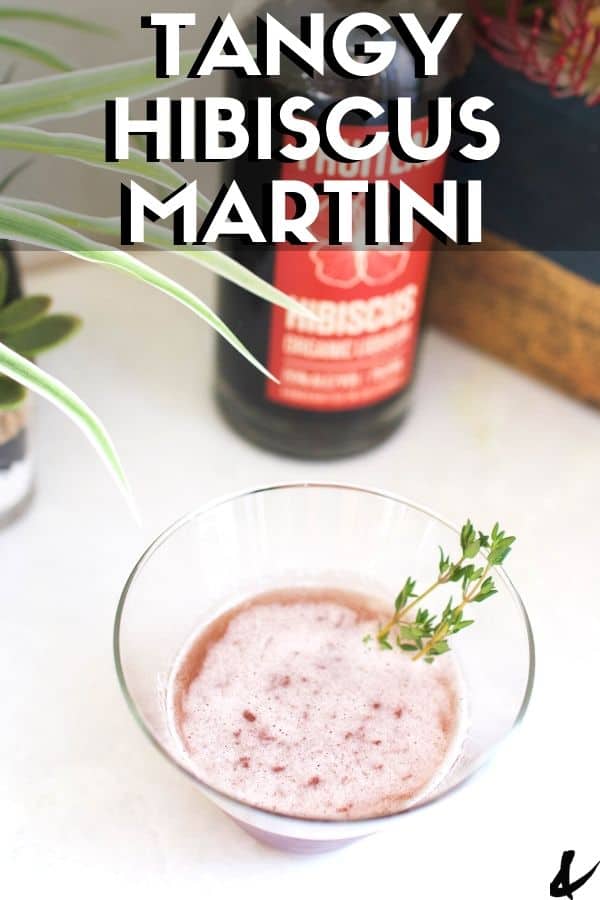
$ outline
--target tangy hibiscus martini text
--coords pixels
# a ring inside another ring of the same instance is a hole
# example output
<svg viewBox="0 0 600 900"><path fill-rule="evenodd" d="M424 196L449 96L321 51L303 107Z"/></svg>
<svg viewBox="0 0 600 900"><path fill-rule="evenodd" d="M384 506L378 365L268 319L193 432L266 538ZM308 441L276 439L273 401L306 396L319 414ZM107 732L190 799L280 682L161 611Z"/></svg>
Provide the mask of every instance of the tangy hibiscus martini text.
<svg viewBox="0 0 600 900"><path fill-rule="evenodd" d="M298 587L261 594L229 610L192 636L179 656L172 673L169 694L170 721L184 761L204 783L250 805L278 813L314 819L360 819L396 813L425 797L444 779L459 755L465 731L463 683L452 653L430 665L414 662L404 653L385 653L363 641L366 631L375 628L383 610L371 598L357 593L329 588Z"/></svg>

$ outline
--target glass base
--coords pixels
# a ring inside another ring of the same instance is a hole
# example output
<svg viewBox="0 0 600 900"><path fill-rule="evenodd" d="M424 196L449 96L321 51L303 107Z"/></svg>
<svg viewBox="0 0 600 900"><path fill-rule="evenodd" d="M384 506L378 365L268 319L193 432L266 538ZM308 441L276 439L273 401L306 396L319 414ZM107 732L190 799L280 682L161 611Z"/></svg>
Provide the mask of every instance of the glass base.
<svg viewBox="0 0 600 900"><path fill-rule="evenodd" d="M347 846L364 837L324 840L319 840L300 838L294 838L264 830L248 824L232 817L235 822L247 833L261 843L284 852L299 854L320 854L335 851Z"/></svg>

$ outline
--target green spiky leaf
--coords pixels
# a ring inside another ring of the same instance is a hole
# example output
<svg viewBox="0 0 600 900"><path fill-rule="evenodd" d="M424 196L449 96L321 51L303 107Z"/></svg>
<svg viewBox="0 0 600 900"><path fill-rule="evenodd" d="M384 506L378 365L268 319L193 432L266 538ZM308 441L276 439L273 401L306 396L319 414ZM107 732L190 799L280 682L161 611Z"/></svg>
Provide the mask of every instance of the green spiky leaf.
<svg viewBox="0 0 600 900"><path fill-rule="evenodd" d="M8 172L0 181L0 194L4 193L11 183L24 171L30 166L32 161L30 159L26 159Z"/></svg>
<svg viewBox="0 0 600 900"><path fill-rule="evenodd" d="M17 63L13 62L7 66L0 77L0 85L9 83L12 79L16 68L16 64Z"/></svg>
<svg viewBox="0 0 600 900"><path fill-rule="evenodd" d="M67 62L52 51L44 46L40 44L5 33L0 33L0 51L15 55L19 57L27 58L47 67L62 72L71 72L73 67Z"/></svg>
<svg viewBox="0 0 600 900"><path fill-rule="evenodd" d="M0 148L4 150L45 155L76 161L97 168L102 168L114 171L121 175L125 174L147 179L172 191L179 189L183 182L182 177L175 169L161 162L147 162L145 153L135 149L130 149L129 159L110 163L106 161L106 146L103 140L84 135L67 133L50 133L43 130L26 126L5 124L0 126ZM207 197L198 191L197 200L199 208L206 212L210 209L211 204Z"/></svg>
<svg viewBox="0 0 600 900"><path fill-rule="evenodd" d="M1 6L0 11L0 20L20 20L51 24L70 29L101 35L110 36L115 34L114 30L83 19L68 16L41 9L9 7Z"/></svg>
<svg viewBox="0 0 600 900"><path fill-rule="evenodd" d="M146 229L146 246L162 249L168 249L187 260L209 270L262 299L308 318L318 318L313 312L221 251L207 248L173 248L172 237L167 229L147 222ZM10 207L39 216L70 229L87 232L110 239L120 240L120 220L117 216L107 218L90 216L61 209L54 206L33 201L26 201L4 196L1 202Z"/></svg>
<svg viewBox="0 0 600 900"><path fill-rule="evenodd" d="M63 251L78 258L117 269L161 291L186 306L203 319L266 377L273 377L263 365L250 352L231 330L209 306L182 285L129 254L95 242L73 231L39 216L10 206L0 200L0 238L14 238L33 245Z"/></svg>
<svg viewBox="0 0 600 900"><path fill-rule="evenodd" d="M187 71L193 64L197 55L195 51L181 52L182 75L163 79L156 79L154 57L70 72L43 78L0 86L0 123L29 123L43 121L58 117L76 115L104 106L107 98L122 96L134 98L163 91L185 81Z"/></svg>
<svg viewBox="0 0 600 900"><path fill-rule="evenodd" d="M131 492L124 472L113 444L105 428L99 419L75 393L57 379L45 372L32 362L0 343L0 373L12 378L24 387L31 390L51 402L75 422L95 448L128 501L131 508L135 511Z"/></svg>

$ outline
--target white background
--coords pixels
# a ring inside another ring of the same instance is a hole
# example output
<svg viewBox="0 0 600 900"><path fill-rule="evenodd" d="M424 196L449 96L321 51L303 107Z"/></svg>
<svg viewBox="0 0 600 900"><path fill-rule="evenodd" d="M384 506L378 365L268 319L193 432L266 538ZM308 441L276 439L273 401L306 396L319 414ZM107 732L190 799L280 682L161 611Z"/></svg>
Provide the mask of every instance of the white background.
<svg viewBox="0 0 600 900"><path fill-rule="evenodd" d="M101 414L118 445L144 516L143 530L137 529L107 474L73 425L44 403L37 403L38 485L34 504L20 521L0 535L0 682L2 689L0 816L0 886L4 897L226 898L384 897L536 900L546 897L563 849L576 849L575 876L600 859L598 822L599 530L599 415L434 332L427 336L412 416L390 441L365 456L336 463L303 463L282 459L247 445L222 423L212 401L212 343L207 327L163 296L93 266L70 264L31 276L28 288L53 293L59 307L80 312L87 324L75 341L45 358L44 364L71 385ZM112 622L119 592L132 564L150 538L182 513L218 495L263 482L308 478L352 481L403 494L459 523L469 516L482 525L498 518L519 537L507 567L531 614L538 650L538 675L532 705L520 731L479 779L449 801L402 820L397 830L323 857L296 858L261 847L216 810L156 753L131 719L117 688L111 653ZM212 296L213 282L192 264L180 262L173 271L204 296ZM600 873L576 897L600 897Z"/></svg>

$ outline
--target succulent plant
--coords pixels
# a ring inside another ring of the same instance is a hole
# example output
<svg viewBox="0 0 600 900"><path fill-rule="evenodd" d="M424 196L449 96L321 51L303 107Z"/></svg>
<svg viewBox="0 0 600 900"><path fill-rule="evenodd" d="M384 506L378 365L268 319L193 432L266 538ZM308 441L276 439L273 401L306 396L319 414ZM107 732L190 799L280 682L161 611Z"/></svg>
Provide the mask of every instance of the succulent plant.
<svg viewBox="0 0 600 900"><path fill-rule="evenodd" d="M581 96L588 106L600 104L600 0L479 0L471 0L479 41L499 63L521 72L532 81L547 85L555 97Z"/></svg>
<svg viewBox="0 0 600 900"><path fill-rule="evenodd" d="M51 298L45 295L32 295L14 298L8 303L8 271L4 258L0 256L0 342L28 359L32 359L66 340L80 328L82 322L77 316L66 314L50 314ZM19 383L6 375L0 375L0 411L17 408L25 399L27 390Z"/></svg>

